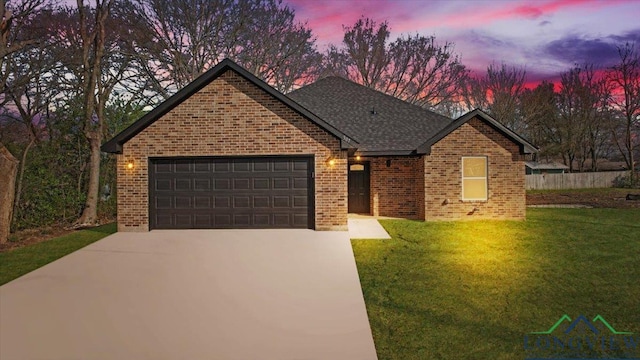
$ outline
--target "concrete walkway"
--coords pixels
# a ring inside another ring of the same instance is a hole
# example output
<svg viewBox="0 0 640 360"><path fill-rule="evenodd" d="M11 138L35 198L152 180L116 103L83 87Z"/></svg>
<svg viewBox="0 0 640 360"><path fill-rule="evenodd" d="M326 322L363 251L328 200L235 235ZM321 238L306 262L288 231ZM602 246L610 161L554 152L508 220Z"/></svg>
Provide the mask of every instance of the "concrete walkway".
<svg viewBox="0 0 640 360"><path fill-rule="evenodd" d="M347 232L318 232L306 230L188 230L184 231L154 231L146 233L117 233L0 287L0 359L279 359L377 359L354 259Z"/></svg>
<svg viewBox="0 0 640 360"><path fill-rule="evenodd" d="M376 218L360 216L350 216L348 219L348 225L349 237L352 239L391 239L391 237L381 225Z"/></svg>

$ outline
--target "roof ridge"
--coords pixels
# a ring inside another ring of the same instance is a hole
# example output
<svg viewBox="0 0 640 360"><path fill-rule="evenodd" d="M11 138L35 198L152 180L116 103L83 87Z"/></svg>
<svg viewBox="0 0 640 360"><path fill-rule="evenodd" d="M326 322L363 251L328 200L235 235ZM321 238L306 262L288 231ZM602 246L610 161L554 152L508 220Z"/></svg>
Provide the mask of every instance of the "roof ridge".
<svg viewBox="0 0 640 360"><path fill-rule="evenodd" d="M334 78L343 81L351 86L355 86L367 91L375 93L386 97L394 101L399 103L403 103L403 107L408 105L416 108L420 110L437 116L450 121L455 120L431 110L425 108L421 106L406 101L394 96L367 86L358 83L354 81L338 75L330 75L317 80L310 84L306 85L287 94L288 95L292 94L298 91L314 85L326 80Z"/></svg>

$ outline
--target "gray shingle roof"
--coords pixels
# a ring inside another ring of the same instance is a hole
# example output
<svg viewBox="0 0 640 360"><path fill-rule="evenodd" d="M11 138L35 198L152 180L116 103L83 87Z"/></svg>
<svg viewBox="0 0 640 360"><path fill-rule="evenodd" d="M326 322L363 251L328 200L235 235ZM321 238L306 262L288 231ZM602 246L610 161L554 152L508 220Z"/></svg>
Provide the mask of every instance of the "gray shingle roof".
<svg viewBox="0 0 640 360"><path fill-rule="evenodd" d="M287 96L331 125L357 141L359 150L364 153L387 153L408 154L414 151L423 143L451 124L453 120L420 107L339 77L328 77L287 94Z"/></svg>

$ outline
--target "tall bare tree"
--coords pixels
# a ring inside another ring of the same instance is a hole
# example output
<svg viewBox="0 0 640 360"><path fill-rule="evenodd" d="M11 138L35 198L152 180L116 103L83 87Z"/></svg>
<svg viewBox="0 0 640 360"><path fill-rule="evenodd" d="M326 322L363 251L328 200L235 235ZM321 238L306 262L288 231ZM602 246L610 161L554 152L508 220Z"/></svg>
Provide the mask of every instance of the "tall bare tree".
<svg viewBox="0 0 640 360"><path fill-rule="evenodd" d="M286 91L306 80L310 71L321 59L315 47L315 41L307 25L295 21L295 12L290 8L283 5L281 0L248 0L244 1L224 0L137 0L135 10L145 24L150 34L149 41L140 53L145 58L145 72L152 80L153 89L164 99L225 58L230 58L244 66L256 75L282 91Z"/></svg>
<svg viewBox="0 0 640 360"><path fill-rule="evenodd" d="M465 101L469 109L480 108L488 112L497 120L508 127L517 132L522 132L525 127L519 112L520 106L520 99L525 89L524 85L526 73L526 69L508 65L503 63L499 65L493 63L487 67L486 73L483 77L473 78L469 78L465 90Z"/></svg>
<svg viewBox="0 0 640 360"><path fill-rule="evenodd" d="M89 143L90 153L88 165L89 175L85 205L81 215L77 222L75 227L93 226L97 221L97 211L99 191L100 164L101 156L100 147L103 137L105 122L103 111L100 107L101 88L100 83L103 70L102 62L106 52L105 40L107 31L106 26L113 0L96 0L95 8L92 8L82 0L77 0L77 23L79 54L79 66L75 69L81 98L82 120L83 133Z"/></svg>
<svg viewBox="0 0 640 360"><path fill-rule="evenodd" d="M562 145L562 153L565 164L570 167L570 171L574 171L576 163L580 171L585 170L585 162L589 157L592 162L592 170L597 170L597 161L601 154L605 138L607 114L603 112L605 101L608 95L604 81L596 77L593 65L586 64L569 70L561 75L561 87L558 95L559 111L561 122L558 131L564 134Z"/></svg>
<svg viewBox="0 0 640 360"><path fill-rule="evenodd" d="M562 137L562 133L557 131L559 121L557 99L553 83L544 81L533 89L525 89L521 96L520 104L521 108L521 115L525 129L522 134L535 144L540 147L541 151L538 155L549 160L554 157L560 155L560 147L563 141Z"/></svg>
<svg viewBox="0 0 640 360"><path fill-rule="evenodd" d="M120 100L123 93L130 99L140 98L148 87L142 65L146 63L145 59L140 57L140 51L149 45L148 29L135 12L130 11L133 4L127 0L102 0L94 3L78 0L76 7L66 7L58 9L51 20L51 27L55 28L55 57L59 65L55 72L61 107L65 106L70 114L79 109L79 126L88 145L88 154L86 164L88 180L79 179L79 183L86 184L86 198L83 210L75 225L77 227L91 226L96 223L99 197L101 158L100 146L109 125L105 110L116 95Z"/></svg>
<svg viewBox="0 0 640 360"><path fill-rule="evenodd" d="M608 81L613 91L611 105L619 120L614 128L613 137L615 143L630 170L630 175L631 183L634 184L638 181L635 173L636 163L635 153L640 149L640 54L635 44L628 43L618 48L619 62L608 70L607 77Z"/></svg>
<svg viewBox="0 0 640 360"><path fill-rule="evenodd" d="M367 18L361 18L353 26L344 28L345 32L342 46L330 46L324 58L324 75L336 75L348 78L365 86L370 87L414 104L435 110L439 109L440 105L457 99L461 92L463 81L467 74L467 70L461 62L460 56L456 54L452 43L437 44L435 37L416 35L401 36L389 43L390 33L388 22L379 23Z"/></svg>

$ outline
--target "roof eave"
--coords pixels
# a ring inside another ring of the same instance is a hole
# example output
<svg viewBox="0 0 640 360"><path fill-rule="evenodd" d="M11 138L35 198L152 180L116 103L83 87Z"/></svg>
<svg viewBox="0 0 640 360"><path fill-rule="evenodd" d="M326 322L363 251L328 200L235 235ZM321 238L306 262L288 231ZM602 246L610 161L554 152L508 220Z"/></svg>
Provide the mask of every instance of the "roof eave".
<svg viewBox="0 0 640 360"><path fill-rule="evenodd" d="M372 157L379 156L403 156L416 155L416 152L413 150L366 150L362 151L358 150L360 151L356 151L356 154L362 156L368 156Z"/></svg>

